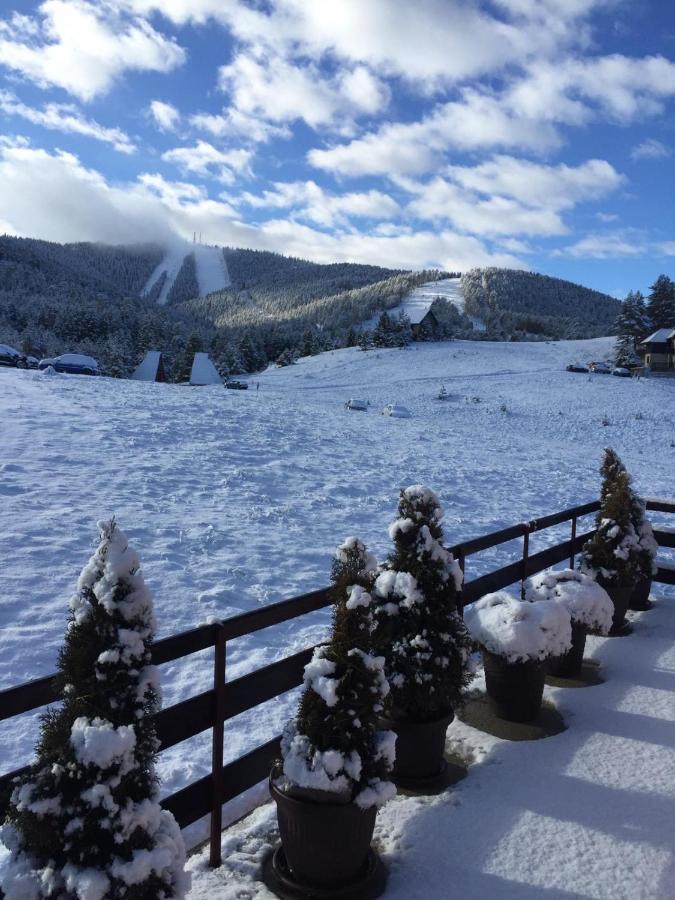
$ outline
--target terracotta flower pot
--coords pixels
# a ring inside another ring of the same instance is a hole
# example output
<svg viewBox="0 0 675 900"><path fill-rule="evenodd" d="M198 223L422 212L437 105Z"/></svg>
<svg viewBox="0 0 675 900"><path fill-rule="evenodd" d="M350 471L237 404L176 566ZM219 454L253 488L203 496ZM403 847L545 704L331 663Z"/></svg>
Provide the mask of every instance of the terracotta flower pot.
<svg viewBox="0 0 675 900"><path fill-rule="evenodd" d="M570 650L564 655L553 657L548 661L548 670L551 675L564 678L576 678L581 672L585 647L587 630L585 625L572 620L571 624L572 636Z"/></svg>
<svg viewBox="0 0 675 900"><path fill-rule="evenodd" d="M609 633L611 635L615 635L620 633L624 625L626 613L628 609L634 587L632 582L626 584L608 580L598 574L596 581L603 587L610 597L614 606L614 613L612 621L612 627Z"/></svg>
<svg viewBox="0 0 675 900"><path fill-rule="evenodd" d="M636 611L643 611L649 609L651 605L649 599L652 583L652 577L642 577L636 583L630 597L629 608Z"/></svg>
<svg viewBox="0 0 675 900"><path fill-rule="evenodd" d="M367 870L377 811L376 806L363 810L354 803L318 803L290 796L277 788L270 776L270 793L277 806L277 815L282 845L286 863L293 877L297 882L319 888L336 888L358 881Z"/></svg>
<svg viewBox="0 0 675 900"><path fill-rule="evenodd" d="M516 722L527 722L536 719L540 713L543 694L546 666L545 661L531 660L524 662L509 662L503 657L482 649L487 693L497 717Z"/></svg>
<svg viewBox="0 0 675 900"><path fill-rule="evenodd" d="M454 719L454 713L451 709L446 715L428 722L381 720L381 727L396 733L396 757L390 779L395 783L406 781L421 781L434 778L443 772L445 766L444 753L447 728Z"/></svg>

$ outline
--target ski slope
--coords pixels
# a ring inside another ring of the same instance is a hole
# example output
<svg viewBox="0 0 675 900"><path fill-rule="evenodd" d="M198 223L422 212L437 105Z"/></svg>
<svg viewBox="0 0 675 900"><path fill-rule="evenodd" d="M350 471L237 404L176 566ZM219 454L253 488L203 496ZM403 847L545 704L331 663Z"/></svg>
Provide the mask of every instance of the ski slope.
<svg viewBox="0 0 675 900"><path fill-rule="evenodd" d="M464 312L465 306L460 278L449 278L425 283L414 288L402 301L399 305L388 311L390 315L398 316L405 313L413 324L420 322L436 298L443 298L457 308L460 312ZM380 312L362 325L363 328L370 330L376 326L380 316ZM470 316L475 331L485 331L485 324L480 320Z"/></svg>
<svg viewBox="0 0 675 900"><path fill-rule="evenodd" d="M446 509L445 534L450 543L597 497L601 448L613 445L633 473L638 490L653 495L674 495L675 380L635 380L565 373L565 363L609 355L613 340L536 343L450 342L379 351L340 350L301 360L297 365L253 375L249 391L58 375L48 378L37 372L0 369L0 421L13 424L3 431L0 486L0 689L53 671L67 615L67 603L97 535L96 521L114 514L140 554L146 579L154 592L160 637L264 605L328 584L332 549L348 534L359 534L381 558L389 551L388 529L401 486L421 482L437 490ZM236 640L228 648L228 677L234 678L318 641L330 618L326 611ZM232 759L275 735L293 711L293 697L285 696L228 723L225 758ZM163 753L158 763L164 793L174 791L210 771L210 737L206 733ZM212 672L208 651L161 667L165 706L212 687ZM30 758L37 734L37 716L26 716L0 722L0 773L12 770ZM513 546L490 550L470 561L468 577L512 560ZM409 420L379 415L386 403L401 403L413 412ZM351 395L371 400L369 412L347 412L343 404ZM533 536L533 552L568 533L564 529ZM444 403L435 399L442 383L450 395Z"/></svg>
<svg viewBox="0 0 675 900"><path fill-rule="evenodd" d="M200 298L210 293L224 289L231 284L222 247L184 244L168 248L164 257L151 274L142 292L143 297L147 295L165 271L167 276L157 300L158 305L165 305L176 278L187 255L194 253L199 294Z"/></svg>

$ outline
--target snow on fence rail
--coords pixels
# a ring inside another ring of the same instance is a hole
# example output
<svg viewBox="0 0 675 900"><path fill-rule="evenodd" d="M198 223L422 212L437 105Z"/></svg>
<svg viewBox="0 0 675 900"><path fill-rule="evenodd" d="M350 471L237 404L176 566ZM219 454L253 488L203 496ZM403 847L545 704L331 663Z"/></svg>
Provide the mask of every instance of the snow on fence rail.
<svg viewBox="0 0 675 900"><path fill-rule="evenodd" d="M212 733L212 772L162 800L162 807L171 810L182 829L210 814L210 862L213 867L221 862L222 805L265 779L279 753L279 735L224 766L224 722L302 684L304 667L311 657L314 648L310 647L234 680L226 682L226 653L228 641L327 607L331 602L330 589L324 588L228 619L221 623L206 625L156 641L151 649L154 664L166 663L205 649L214 648L214 688L162 710L155 720L161 751L210 729ZM450 548L465 572L467 557L519 538L523 539L522 556L517 561L465 583L461 597L462 608L486 593L507 587L567 559L573 568L575 556L593 531L577 534L577 520L598 511L600 502L595 501L462 542ZM55 674L0 691L0 721L59 701ZM570 521L571 538L536 553L529 553L530 534ZM0 776L0 820L4 818L13 779L27 771L25 767ZM675 548L675 531L657 529L653 531L660 547ZM647 499L647 510L675 513L675 501ZM664 563L655 576L656 581L675 585L675 570Z"/></svg>

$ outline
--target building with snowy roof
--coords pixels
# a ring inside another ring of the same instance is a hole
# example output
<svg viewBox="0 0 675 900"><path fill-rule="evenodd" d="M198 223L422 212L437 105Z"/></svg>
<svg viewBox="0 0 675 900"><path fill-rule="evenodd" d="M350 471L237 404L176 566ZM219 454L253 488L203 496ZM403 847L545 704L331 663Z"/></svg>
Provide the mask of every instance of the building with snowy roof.
<svg viewBox="0 0 675 900"><path fill-rule="evenodd" d="M222 379L215 367L208 354L203 352L195 353L190 376L190 385L202 386L219 384L222 385Z"/></svg>
<svg viewBox="0 0 675 900"><path fill-rule="evenodd" d="M644 353L645 366L655 372L666 372L675 374L675 328L663 328L656 331L642 342L641 347Z"/></svg>
<svg viewBox="0 0 675 900"><path fill-rule="evenodd" d="M142 361L130 377L134 380L150 382L166 382L167 378L162 353L159 351L148 351Z"/></svg>

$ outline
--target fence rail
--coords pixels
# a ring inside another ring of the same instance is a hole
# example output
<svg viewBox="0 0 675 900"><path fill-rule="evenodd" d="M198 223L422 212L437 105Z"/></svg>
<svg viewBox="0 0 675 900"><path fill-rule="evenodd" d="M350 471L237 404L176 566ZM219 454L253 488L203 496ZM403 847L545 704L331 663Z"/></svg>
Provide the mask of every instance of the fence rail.
<svg viewBox="0 0 675 900"><path fill-rule="evenodd" d="M327 607L331 602L330 590L326 588L311 592L213 624L202 626L156 641L152 647L152 659L155 664L165 663L214 647L214 687L164 709L157 714L155 721L161 751L210 729L212 733L212 772L165 798L161 806L171 811L183 828L207 815L211 815L210 862L215 866L220 864L222 805L265 779L279 751L279 735L228 764L223 763L224 725L225 721L301 685L304 667L311 657L313 646L231 681L226 680L227 642ZM598 511L600 502L594 501L471 539L450 547L466 574L468 557L522 537L522 552L519 560L463 583L460 608L464 607L486 593L521 582L527 577L565 560L573 566L575 557L593 530L577 534L578 520ZM55 674L0 691L0 721L46 706L59 700ZM530 535L565 522L571 522L570 539L530 554ZM0 820L4 817L12 781L29 770L27 766L0 776ZM654 533L660 547L675 548L675 530L656 529ZM647 499L648 510L675 514L675 501ZM675 567L661 565L655 577L655 581L675 585Z"/></svg>

